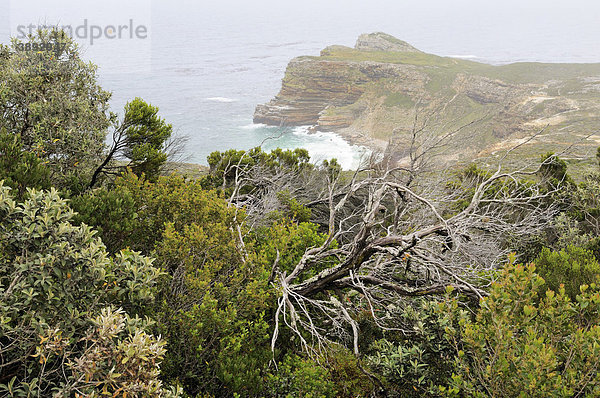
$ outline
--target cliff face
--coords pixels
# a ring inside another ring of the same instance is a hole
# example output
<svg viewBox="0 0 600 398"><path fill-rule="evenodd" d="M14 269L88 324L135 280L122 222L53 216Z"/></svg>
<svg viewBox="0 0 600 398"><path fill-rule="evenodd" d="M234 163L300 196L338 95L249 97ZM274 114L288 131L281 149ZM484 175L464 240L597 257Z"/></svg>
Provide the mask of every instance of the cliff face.
<svg viewBox="0 0 600 398"><path fill-rule="evenodd" d="M449 156L458 159L488 155L513 144L528 134L545 127L544 133L530 144L536 146L535 150L554 150L561 145L576 140L596 126L600 112L600 64L552 64L524 63L496 66L423 53L407 43L382 33L360 36L354 48L331 46L324 49L318 57L299 57L291 61L287 68L280 93L267 104L257 106L253 122L274 125L314 125L317 129L335 131L356 142L372 146L393 140L400 149L414 129L416 120L427 120L427 135L437 135L460 128L465 140L455 140L449 147Z"/></svg>
<svg viewBox="0 0 600 398"><path fill-rule="evenodd" d="M299 57L289 62L280 93L267 104L257 106L254 117L254 122L275 125L318 125L332 129L350 126L357 115L353 113L347 114L328 114L329 109L340 109L346 106L354 104L369 90L372 84L386 79L399 78L405 82L405 90L421 91L426 76L411 65L389 64L368 61L360 62L343 62L315 59L307 57ZM323 54L327 53L328 49L324 49Z"/></svg>
<svg viewBox="0 0 600 398"><path fill-rule="evenodd" d="M357 101L364 92L363 85L369 81L358 73L358 65L350 66L342 63L314 60L300 57L292 60L288 66L281 90L277 97L267 104L257 106L254 118L255 123L298 125L316 124L321 112L329 106L339 107L351 104Z"/></svg>

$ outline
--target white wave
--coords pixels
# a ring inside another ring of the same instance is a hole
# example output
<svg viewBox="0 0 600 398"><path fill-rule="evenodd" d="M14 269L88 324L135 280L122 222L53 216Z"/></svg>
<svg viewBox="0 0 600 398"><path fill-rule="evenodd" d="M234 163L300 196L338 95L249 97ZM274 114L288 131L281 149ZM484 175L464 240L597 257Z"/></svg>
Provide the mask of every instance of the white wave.
<svg viewBox="0 0 600 398"><path fill-rule="evenodd" d="M309 130L315 126L294 126L292 130L292 134L296 135L305 136L311 134L317 134L315 133L311 133Z"/></svg>
<svg viewBox="0 0 600 398"><path fill-rule="evenodd" d="M236 99L233 99L225 97L210 97L205 99L208 101L219 102L225 103L229 103L237 101Z"/></svg>
<svg viewBox="0 0 600 398"><path fill-rule="evenodd" d="M351 144L335 133L318 131L311 131L312 126L299 126L292 129L292 134L298 137L302 142L299 146L309 151L312 163L320 163L324 160L335 158L343 169L356 169L360 164L361 160L365 159L370 153L369 149L363 146L355 145Z"/></svg>
<svg viewBox="0 0 600 398"><path fill-rule="evenodd" d="M246 130L254 130L264 128L271 128L275 126L270 126L265 124L257 123L256 124L252 123L252 124L245 125L243 126L239 126L239 128Z"/></svg>

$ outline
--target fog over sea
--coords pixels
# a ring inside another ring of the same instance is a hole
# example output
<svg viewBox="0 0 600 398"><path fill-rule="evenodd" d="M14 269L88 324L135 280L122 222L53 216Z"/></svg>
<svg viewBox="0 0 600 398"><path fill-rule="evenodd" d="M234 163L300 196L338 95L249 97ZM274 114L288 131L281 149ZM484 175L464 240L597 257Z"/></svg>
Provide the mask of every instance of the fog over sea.
<svg viewBox="0 0 600 398"><path fill-rule="evenodd" d="M245 149L258 145L268 137L281 136L265 142L263 149L306 147L315 160L336 157L346 168L355 166L365 149L350 145L333 133L308 134L306 127L281 129L251 124L254 107L271 99L279 90L286 65L293 57L301 55L318 55L321 49L332 44L353 45L359 34L381 31L391 34L426 52L492 63L527 61L554 62L600 62L600 0L505 1L493 5L481 0L387 0L298 1L276 0L233 1L181 0L128 1L20 0L0 0L0 42L6 42L8 34L15 34L15 25L23 23L81 23L85 19L98 24L118 24L131 19L148 27L148 39L129 43L126 53L115 51L116 41L101 39L92 45L83 41L84 57L100 65L99 75L102 86L113 93L111 105L119 113L128 100L138 96L159 107L161 115L173 124L177 133L189 136L186 152L190 162L206 164L206 156L213 151L232 148Z"/></svg>

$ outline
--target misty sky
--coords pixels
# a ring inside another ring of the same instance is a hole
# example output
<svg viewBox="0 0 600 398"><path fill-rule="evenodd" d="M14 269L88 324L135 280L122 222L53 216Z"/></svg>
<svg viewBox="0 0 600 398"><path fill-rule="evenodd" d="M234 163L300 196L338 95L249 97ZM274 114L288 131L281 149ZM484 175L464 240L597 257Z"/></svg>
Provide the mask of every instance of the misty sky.
<svg viewBox="0 0 600 398"><path fill-rule="evenodd" d="M442 0L334 0L306 0L300 1L278 0L157 0L125 1L107 0L99 1L51 0L0 0L0 35L6 35L9 3L27 11L28 19L43 19L46 13L75 14L93 18L97 14L116 16L125 12L129 3L135 4L141 14L150 13L155 24L155 34L160 35L159 24L179 25L181 34L198 35L208 32L234 36L248 31L263 30L265 41L276 40L284 21L287 32L286 37L294 36L301 40L318 37L325 43L353 44L357 35L369 31L385 31L432 52L452 53L479 52L486 49L516 45L524 49L555 42L558 48L572 47L573 56L588 60L597 53L600 58L600 1L587 0L553 1L528 0L524 1L509 0L495 1L469 0L448 1Z"/></svg>

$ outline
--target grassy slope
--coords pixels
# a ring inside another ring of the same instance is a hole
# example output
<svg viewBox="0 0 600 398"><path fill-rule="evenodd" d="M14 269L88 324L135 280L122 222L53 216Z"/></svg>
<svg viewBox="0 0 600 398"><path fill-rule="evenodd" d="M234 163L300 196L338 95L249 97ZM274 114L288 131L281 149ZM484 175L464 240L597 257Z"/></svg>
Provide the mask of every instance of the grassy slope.
<svg viewBox="0 0 600 398"><path fill-rule="evenodd" d="M566 80L575 79L582 76L600 76L600 63L588 64L543 63L523 62L497 66L466 60L445 57L424 53L404 53L369 51L360 51L349 47L337 46L328 47L327 55L309 58L338 61L351 61L358 62L367 61L398 64L403 64L433 68L443 68L446 74L450 76L460 73L468 73L502 80L509 83L543 83L550 80Z"/></svg>

